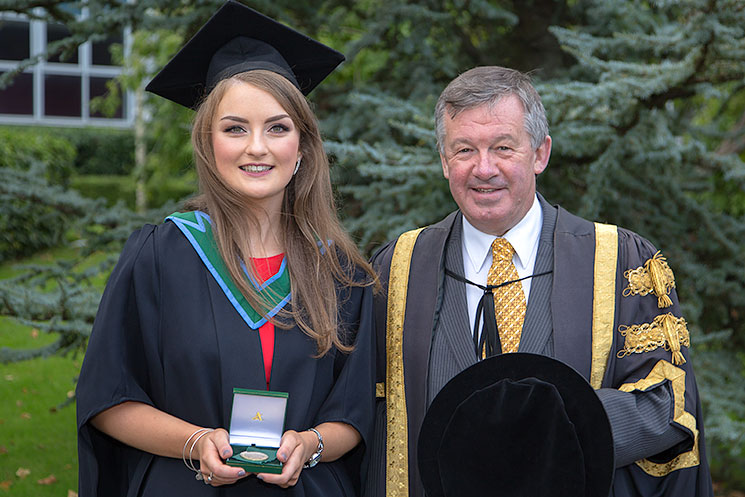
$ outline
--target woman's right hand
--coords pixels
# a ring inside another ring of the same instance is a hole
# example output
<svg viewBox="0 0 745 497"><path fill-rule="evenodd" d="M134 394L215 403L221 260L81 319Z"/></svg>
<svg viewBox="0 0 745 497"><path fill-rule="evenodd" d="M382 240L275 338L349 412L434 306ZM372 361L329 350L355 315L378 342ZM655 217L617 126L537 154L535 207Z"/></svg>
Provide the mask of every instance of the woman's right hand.
<svg viewBox="0 0 745 497"><path fill-rule="evenodd" d="M243 469L226 465L223 461L232 455L232 450L226 430L220 428L213 430L191 424L144 403L129 401L109 408L91 419L91 423L99 430L126 444L141 450L164 457L191 459L195 465L199 461L200 471L209 484L216 486L232 483L248 475ZM200 435L203 430L208 432Z"/></svg>
<svg viewBox="0 0 745 497"><path fill-rule="evenodd" d="M200 470L206 483L215 486L227 485L232 484L248 475L244 469L226 465L223 461L233 455L232 447L230 445L227 431L221 428L217 428L203 436L198 441L194 451L200 462Z"/></svg>
<svg viewBox="0 0 745 497"><path fill-rule="evenodd" d="M204 478L204 482L214 487L218 487L222 485L229 485L247 476L246 470L226 465L224 460L233 455L233 450L229 443L228 432L221 428L217 428L200 438L194 450L194 452L199 459L199 468Z"/></svg>

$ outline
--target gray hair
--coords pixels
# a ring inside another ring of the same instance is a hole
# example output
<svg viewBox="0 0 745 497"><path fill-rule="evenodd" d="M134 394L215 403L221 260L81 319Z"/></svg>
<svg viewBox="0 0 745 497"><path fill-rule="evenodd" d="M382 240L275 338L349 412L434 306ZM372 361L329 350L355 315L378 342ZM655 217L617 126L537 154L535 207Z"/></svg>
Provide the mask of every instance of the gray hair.
<svg viewBox="0 0 745 497"><path fill-rule="evenodd" d="M435 107L435 127L437 142L440 153L444 153L444 143L445 133L444 116L447 109L451 119L456 117L460 112L484 105L494 106L502 97L516 95L521 102L525 111L524 126L530 138L533 149L537 149L544 141L549 132L548 124L543 104L528 75L512 69L496 66L484 66L470 69L451 81L441 94Z"/></svg>

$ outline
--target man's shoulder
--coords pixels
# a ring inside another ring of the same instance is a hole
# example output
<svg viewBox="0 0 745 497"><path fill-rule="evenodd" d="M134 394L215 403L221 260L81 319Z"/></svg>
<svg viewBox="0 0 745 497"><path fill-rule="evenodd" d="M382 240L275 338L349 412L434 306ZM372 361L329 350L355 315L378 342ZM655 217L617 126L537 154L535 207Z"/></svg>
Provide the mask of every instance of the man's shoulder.
<svg viewBox="0 0 745 497"><path fill-rule="evenodd" d="M572 213L557 205L553 207L557 210L556 227L555 229L557 233L569 233L577 235L593 234L595 223Z"/></svg>
<svg viewBox="0 0 745 497"><path fill-rule="evenodd" d="M440 252L456 220L460 218L459 211L454 211L440 221L422 228L406 231L383 245L372 255L371 262L377 270L382 266L389 266L396 246L399 240L403 237L418 231L416 235L416 249L419 254L423 249L430 253L433 251Z"/></svg>
<svg viewBox="0 0 745 497"><path fill-rule="evenodd" d="M557 204L552 204L547 201L543 197L539 196L541 204L544 209L548 208L553 209L556 213L556 232L568 234L581 235L594 234L597 224L609 224L605 223L592 221L574 214ZM630 230L618 226L619 234L623 234L624 237L638 237L640 236Z"/></svg>
<svg viewBox="0 0 745 497"><path fill-rule="evenodd" d="M598 224L615 226L618 237L618 243L622 246L627 247L635 247L640 254L654 253L656 250L655 246L647 239L641 235L627 228L607 223L591 221L574 214L557 205L551 207L558 210L555 232L559 235L564 235L574 237L583 237L587 236L589 241L594 239Z"/></svg>

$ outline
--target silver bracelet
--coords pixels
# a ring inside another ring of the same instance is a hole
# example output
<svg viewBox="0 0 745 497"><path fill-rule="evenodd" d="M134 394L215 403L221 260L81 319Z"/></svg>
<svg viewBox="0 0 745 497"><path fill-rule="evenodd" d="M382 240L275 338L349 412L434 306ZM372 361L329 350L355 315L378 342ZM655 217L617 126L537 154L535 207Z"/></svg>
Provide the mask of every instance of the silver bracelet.
<svg viewBox="0 0 745 497"><path fill-rule="evenodd" d="M186 449L189 443L195 435L199 433L204 432L209 430L209 428L200 428L192 433L186 441L182 450L182 460L188 469L193 471L197 471L195 467L191 464L186 461Z"/></svg>
<svg viewBox="0 0 745 497"><path fill-rule="evenodd" d="M216 430L209 428L201 432L193 441L189 450L189 459L190 467L195 473L195 480L203 480L204 476L194 465L192 457L194 448L200 439L204 436L211 432Z"/></svg>
<svg viewBox="0 0 745 497"><path fill-rule="evenodd" d="M311 431L315 433L318 439L318 445L317 449L304 464L302 468L312 468L316 466L320 461L322 452L324 448L323 437L317 429L313 428L309 428L308 431Z"/></svg>

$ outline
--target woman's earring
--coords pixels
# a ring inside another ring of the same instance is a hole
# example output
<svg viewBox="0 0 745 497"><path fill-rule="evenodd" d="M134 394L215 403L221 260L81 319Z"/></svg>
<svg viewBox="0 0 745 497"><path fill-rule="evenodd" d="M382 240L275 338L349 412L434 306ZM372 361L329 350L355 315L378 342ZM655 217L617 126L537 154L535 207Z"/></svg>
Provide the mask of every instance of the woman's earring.
<svg viewBox="0 0 745 497"><path fill-rule="evenodd" d="M293 173L293 177L296 174L300 166L302 157L299 157L296 163L296 166Z"/></svg>

